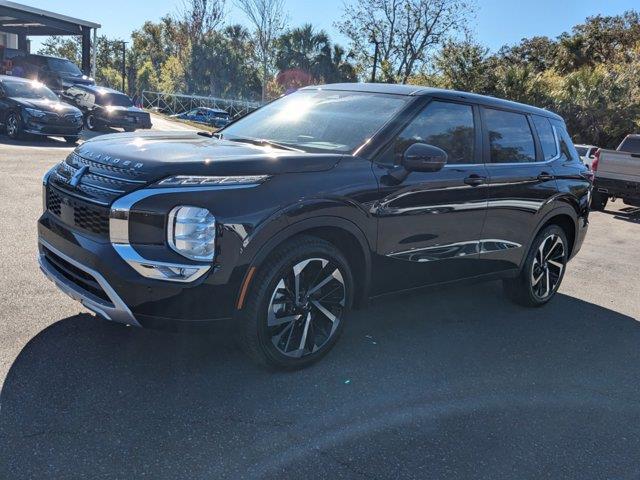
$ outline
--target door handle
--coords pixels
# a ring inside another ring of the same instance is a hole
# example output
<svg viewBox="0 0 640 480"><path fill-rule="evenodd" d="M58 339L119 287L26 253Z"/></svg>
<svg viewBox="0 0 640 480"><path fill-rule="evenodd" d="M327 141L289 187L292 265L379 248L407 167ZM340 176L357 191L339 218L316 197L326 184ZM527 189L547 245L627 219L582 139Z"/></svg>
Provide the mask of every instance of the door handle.
<svg viewBox="0 0 640 480"><path fill-rule="evenodd" d="M555 176L546 172L541 172L537 177L539 181L549 181L555 179Z"/></svg>
<svg viewBox="0 0 640 480"><path fill-rule="evenodd" d="M464 183L471 186L478 186L485 183L486 181L486 177L475 174L472 174L464 179Z"/></svg>

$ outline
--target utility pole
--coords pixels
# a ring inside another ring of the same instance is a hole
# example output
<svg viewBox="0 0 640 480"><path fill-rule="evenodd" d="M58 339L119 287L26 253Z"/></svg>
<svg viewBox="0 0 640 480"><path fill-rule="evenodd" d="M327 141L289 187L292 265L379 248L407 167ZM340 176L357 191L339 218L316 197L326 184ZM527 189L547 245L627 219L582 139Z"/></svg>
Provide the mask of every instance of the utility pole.
<svg viewBox="0 0 640 480"><path fill-rule="evenodd" d="M122 41L122 92L126 94L125 89L126 69L126 46L128 42Z"/></svg>
<svg viewBox="0 0 640 480"><path fill-rule="evenodd" d="M373 42L375 46L374 53L373 64L371 82L374 83L376 82L376 75L377 65L379 53L379 43L374 36L373 38L372 36L372 44Z"/></svg>

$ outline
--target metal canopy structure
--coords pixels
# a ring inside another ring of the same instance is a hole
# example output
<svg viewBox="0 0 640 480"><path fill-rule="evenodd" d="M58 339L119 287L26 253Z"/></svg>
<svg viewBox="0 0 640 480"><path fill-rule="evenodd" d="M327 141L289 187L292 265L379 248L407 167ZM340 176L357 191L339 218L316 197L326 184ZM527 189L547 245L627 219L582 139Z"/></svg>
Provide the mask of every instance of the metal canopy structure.
<svg viewBox="0 0 640 480"><path fill-rule="evenodd" d="M95 69L95 62L96 30L102 26L96 23L78 19L10 1L0 0L0 31L18 35L18 46L20 50L27 51L27 36L50 36L69 35L82 37L82 69L85 74L91 74L91 53L93 53L93 64ZM94 38L93 47L93 52L91 52L91 33L92 29Z"/></svg>

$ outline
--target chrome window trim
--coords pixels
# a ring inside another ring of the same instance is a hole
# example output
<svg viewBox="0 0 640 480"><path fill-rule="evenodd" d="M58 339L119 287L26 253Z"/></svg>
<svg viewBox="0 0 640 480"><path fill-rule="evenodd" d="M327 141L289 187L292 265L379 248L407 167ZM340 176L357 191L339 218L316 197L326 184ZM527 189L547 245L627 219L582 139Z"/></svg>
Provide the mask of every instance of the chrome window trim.
<svg viewBox="0 0 640 480"><path fill-rule="evenodd" d="M114 201L111 207L109 222L109 232L111 244L120 257L135 270L144 277L163 281L190 283L200 278L212 268L212 262L204 264L187 264L169 263L147 259L141 256L129 242L129 221L130 211L135 204L145 199L158 195L201 192L220 190L251 188L256 187L260 184L248 184L244 185L224 185L164 188L147 188L134 191ZM161 269L174 269L197 270L187 278L171 278L161 275Z"/></svg>

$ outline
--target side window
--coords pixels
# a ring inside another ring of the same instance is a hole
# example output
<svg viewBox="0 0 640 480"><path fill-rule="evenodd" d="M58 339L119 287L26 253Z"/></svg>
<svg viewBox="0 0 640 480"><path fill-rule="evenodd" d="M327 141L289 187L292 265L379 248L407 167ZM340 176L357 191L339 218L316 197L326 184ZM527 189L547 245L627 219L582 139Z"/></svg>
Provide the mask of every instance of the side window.
<svg viewBox="0 0 640 480"><path fill-rule="evenodd" d="M542 148L545 161L550 160L558 155L558 148L554 132L551 123L547 118L533 114L533 122L537 131Z"/></svg>
<svg viewBox="0 0 640 480"><path fill-rule="evenodd" d="M554 126L559 139L560 154L560 158L565 161L575 161L579 162L580 158L566 129L565 125L561 121L553 120L552 124Z"/></svg>
<svg viewBox="0 0 640 480"><path fill-rule="evenodd" d="M394 151L395 163L398 164L403 153L411 144L419 142L434 145L444 150L448 155L448 164L475 163L474 152L474 142L475 136L473 110L471 106L467 105L437 101L431 101L411 122L399 135L395 143Z"/></svg>
<svg viewBox="0 0 640 480"><path fill-rule="evenodd" d="M526 115L489 108L483 109L485 125L489 135L490 159L491 163L515 163L536 162L536 157L534 139Z"/></svg>

